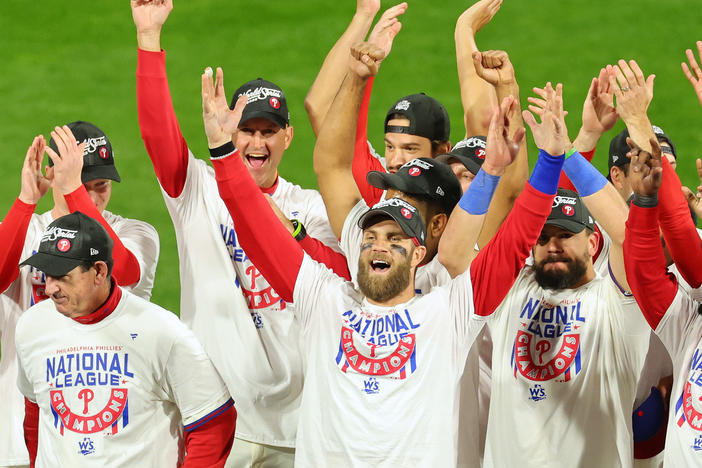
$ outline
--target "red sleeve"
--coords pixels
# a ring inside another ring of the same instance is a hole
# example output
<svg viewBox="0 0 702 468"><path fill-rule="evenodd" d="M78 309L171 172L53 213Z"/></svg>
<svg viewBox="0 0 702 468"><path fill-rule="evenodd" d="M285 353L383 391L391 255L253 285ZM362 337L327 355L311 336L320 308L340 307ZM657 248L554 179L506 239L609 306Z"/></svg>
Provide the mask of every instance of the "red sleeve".
<svg viewBox="0 0 702 468"><path fill-rule="evenodd" d="M6 216L0 225L0 292L4 292L19 275L19 264L25 240L28 227L30 221L36 205L26 204L17 198Z"/></svg>
<svg viewBox="0 0 702 468"><path fill-rule="evenodd" d="M576 188L566 174L565 171L561 171L560 179L559 182L558 187L577 192ZM589 151L581 152L581 154L588 162L592 161L596 148Z"/></svg>
<svg viewBox="0 0 702 468"><path fill-rule="evenodd" d="M320 241L308 235L298 242L303 250L313 259L318 262L323 264L329 268L337 275L349 281L351 280L350 274L345 256L335 251Z"/></svg>
<svg viewBox="0 0 702 468"><path fill-rule="evenodd" d="M220 468L224 466L231 449L234 438L237 414L232 399L209 415L185 428L185 440L186 456L182 468L196 468L205 467Z"/></svg>
<svg viewBox="0 0 702 468"><path fill-rule="evenodd" d="M632 203L630 207L623 247L626 273L628 283L641 310L652 329L656 329L660 321L672 302L678 290L677 281L673 275L667 273L666 264L658 230L658 207L648 208L643 208Z"/></svg>
<svg viewBox="0 0 702 468"><path fill-rule="evenodd" d="M34 468L38 449L38 434L39 412L39 406L25 397L25 416L23 426L25 442L29 454L30 462L30 468Z"/></svg>
<svg viewBox="0 0 702 468"><path fill-rule="evenodd" d="M364 200L368 206L374 206L382 197L383 191L370 185L366 180L366 176L371 170L385 171L380 161L372 154L368 145L367 128L369 106L374 77L370 77L367 83L362 103L359 112L356 133L352 170L355 182Z"/></svg>
<svg viewBox="0 0 702 468"><path fill-rule="evenodd" d="M227 144L211 151L213 164L220 195L233 219L238 239L248 257L282 299L287 302L293 302L293 291L304 255L302 249L275 215L260 189L253 180L232 143Z"/></svg>
<svg viewBox="0 0 702 468"><path fill-rule="evenodd" d="M188 155L187 145L180 131L172 102L167 79L165 61L165 51L151 52L139 49L136 76L137 107L139 124L142 138L155 170L156 175L162 187L172 198L180 195L183 189L187 175Z"/></svg>
<svg viewBox="0 0 702 468"><path fill-rule="evenodd" d="M690 215L689 206L683 195L681 182L667 159L662 157L663 174L661 186L659 192L659 206L658 219L663 233L664 239L678 270L687 283L694 288L699 287L702 283L702 243Z"/></svg>
<svg viewBox="0 0 702 468"><path fill-rule="evenodd" d="M491 314L503 300L516 279L538 238L552 207L554 196L545 194L537 190L528 183L516 200L514 206L496 234L480 252L471 264L470 270L476 314L484 316Z"/></svg>
<svg viewBox="0 0 702 468"><path fill-rule="evenodd" d="M119 285L126 286L136 283L140 277L140 269L138 261L132 252L127 249L112 228L103 217L96 207L83 185L70 194L65 195L65 199L71 212L79 211L96 220L104 227L113 241L113 275Z"/></svg>

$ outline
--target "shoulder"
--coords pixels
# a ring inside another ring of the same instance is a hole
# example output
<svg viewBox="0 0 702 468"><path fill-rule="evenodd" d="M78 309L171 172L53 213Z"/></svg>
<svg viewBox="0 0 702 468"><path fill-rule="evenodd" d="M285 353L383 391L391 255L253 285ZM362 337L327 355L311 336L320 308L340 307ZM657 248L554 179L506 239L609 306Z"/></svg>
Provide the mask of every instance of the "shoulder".
<svg viewBox="0 0 702 468"><path fill-rule="evenodd" d="M41 334L43 330L55 328L56 323L62 317L55 307L51 299L46 299L29 308L19 316L16 327L15 334L15 339L18 346L27 339Z"/></svg>

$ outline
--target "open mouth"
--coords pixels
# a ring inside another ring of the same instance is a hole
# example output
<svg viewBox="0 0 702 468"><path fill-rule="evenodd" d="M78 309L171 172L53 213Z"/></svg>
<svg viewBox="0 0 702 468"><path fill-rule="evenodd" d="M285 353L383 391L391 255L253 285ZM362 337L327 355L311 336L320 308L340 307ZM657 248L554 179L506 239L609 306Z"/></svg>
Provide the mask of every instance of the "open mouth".
<svg viewBox="0 0 702 468"><path fill-rule="evenodd" d="M374 272L379 273L383 273L387 272L390 268L390 264L389 263L382 260L372 260L370 263L371 268Z"/></svg>
<svg viewBox="0 0 702 468"><path fill-rule="evenodd" d="M268 155L256 154L249 154L245 157L247 161L251 168L257 169L262 167L268 159Z"/></svg>

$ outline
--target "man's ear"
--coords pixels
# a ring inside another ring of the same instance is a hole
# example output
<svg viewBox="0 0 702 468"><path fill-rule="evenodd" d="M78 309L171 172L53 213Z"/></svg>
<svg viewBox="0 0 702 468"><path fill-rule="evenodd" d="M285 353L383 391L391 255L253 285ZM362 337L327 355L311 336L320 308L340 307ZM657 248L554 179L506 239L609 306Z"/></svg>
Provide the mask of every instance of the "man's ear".
<svg viewBox="0 0 702 468"><path fill-rule="evenodd" d="M96 261L92 267L96 270L95 285L99 286L105 282L108 277L108 273L109 269L105 261Z"/></svg>
<svg viewBox="0 0 702 468"><path fill-rule="evenodd" d="M413 251L412 255L411 266L413 267L417 267L421 262L424 258L426 254L426 247L424 246L417 246Z"/></svg>
<svg viewBox="0 0 702 468"><path fill-rule="evenodd" d="M621 168L617 166L613 166L610 170L610 174L609 172L611 183L618 189L623 189L623 178L625 178L625 173Z"/></svg>
<svg viewBox="0 0 702 468"><path fill-rule="evenodd" d="M436 148L432 153L433 157L441 154L448 153L449 153L452 147L451 143L449 141L445 141L438 144Z"/></svg>
<svg viewBox="0 0 702 468"><path fill-rule="evenodd" d="M284 130L285 132L285 149L287 150L291 143L294 135L294 131L293 126L288 125Z"/></svg>
<svg viewBox="0 0 702 468"><path fill-rule="evenodd" d="M448 216L444 213L440 213L435 215L431 218L427 224L427 235L431 234L432 237L437 238L441 236L446 227L448 220Z"/></svg>
<svg viewBox="0 0 702 468"><path fill-rule="evenodd" d="M597 252L601 237L601 234L596 230L589 235L588 240L588 252L594 261L594 257Z"/></svg>

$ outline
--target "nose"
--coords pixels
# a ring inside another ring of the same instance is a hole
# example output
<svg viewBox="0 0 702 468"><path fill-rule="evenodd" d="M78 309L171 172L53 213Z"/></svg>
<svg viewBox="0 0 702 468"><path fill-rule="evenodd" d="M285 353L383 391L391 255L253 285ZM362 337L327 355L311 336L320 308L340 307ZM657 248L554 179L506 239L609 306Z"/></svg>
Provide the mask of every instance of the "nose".
<svg viewBox="0 0 702 468"><path fill-rule="evenodd" d="M45 293L48 297L59 291L58 281L52 277L46 275L45 280L46 283L45 288Z"/></svg>
<svg viewBox="0 0 702 468"><path fill-rule="evenodd" d="M562 246L560 240L555 236L551 236L548 241L546 245L548 253L549 252L561 252L562 250Z"/></svg>
<svg viewBox="0 0 702 468"><path fill-rule="evenodd" d="M253 136L253 143L256 149L261 148L262 148L265 140L262 133L260 131L256 131Z"/></svg>

